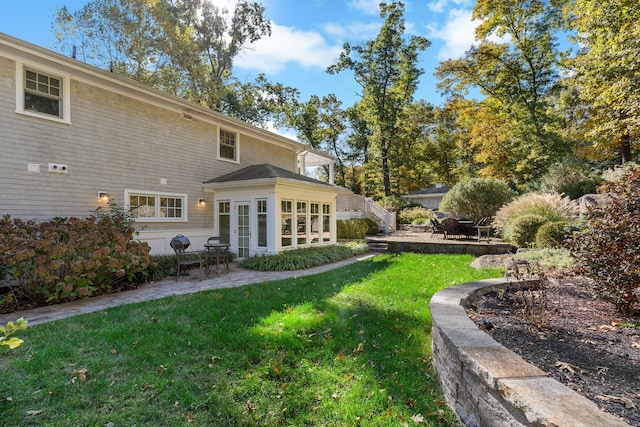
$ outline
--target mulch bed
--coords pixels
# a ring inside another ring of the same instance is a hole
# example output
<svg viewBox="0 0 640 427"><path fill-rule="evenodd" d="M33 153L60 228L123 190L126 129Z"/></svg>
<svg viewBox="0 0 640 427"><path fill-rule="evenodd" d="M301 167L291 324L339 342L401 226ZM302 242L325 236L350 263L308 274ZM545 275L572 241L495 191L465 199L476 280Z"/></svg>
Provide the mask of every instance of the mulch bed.
<svg viewBox="0 0 640 427"><path fill-rule="evenodd" d="M604 410L621 418L630 425L640 427L640 317L626 317L617 312L613 304L596 297L593 293L587 280L579 277L549 277L543 290L535 290L492 292L474 301L466 308L470 318L500 343L575 391L591 400ZM630 327L623 324L636 325Z"/></svg>

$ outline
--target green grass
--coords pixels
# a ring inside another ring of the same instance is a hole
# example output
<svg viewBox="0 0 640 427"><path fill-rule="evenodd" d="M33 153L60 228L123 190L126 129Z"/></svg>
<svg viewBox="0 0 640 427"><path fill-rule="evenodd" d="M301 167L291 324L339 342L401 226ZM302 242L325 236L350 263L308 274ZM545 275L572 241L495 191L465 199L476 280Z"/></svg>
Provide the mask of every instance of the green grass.
<svg viewBox="0 0 640 427"><path fill-rule="evenodd" d="M500 270L475 270L467 265L474 259L467 256L402 254L381 256L318 275L207 292L118 307L101 312L36 326L20 334L25 341L18 349L1 352L0 426L277 426L349 426L456 425L454 416L446 407L431 364L429 299L440 289L468 281L500 276Z"/></svg>

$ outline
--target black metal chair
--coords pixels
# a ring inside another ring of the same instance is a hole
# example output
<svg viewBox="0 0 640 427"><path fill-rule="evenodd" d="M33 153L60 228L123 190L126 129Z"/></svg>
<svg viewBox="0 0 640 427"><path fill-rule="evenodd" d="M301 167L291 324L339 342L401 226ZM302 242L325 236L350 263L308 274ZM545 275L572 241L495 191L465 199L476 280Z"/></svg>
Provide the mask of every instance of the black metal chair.
<svg viewBox="0 0 640 427"><path fill-rule="evenodd" d="M173 249L177 258L178 265L177 266L176 281L178 280L181 274L185 274L186 271L195 267L200 268L205 274L208 273L207 264L207 259L202 257L201 253L187 251L190 245L189 239L182 235L178 235L171 240L170 245Z"/></svg>
<svg viewBox="0 0 640 427"><path fill-rule="evenodd" d="M445 231L442 225L438 220L437 218L433 218L430 220L431 224L431 237L438 233L442 233L444 238L445 237Z"/></svg>

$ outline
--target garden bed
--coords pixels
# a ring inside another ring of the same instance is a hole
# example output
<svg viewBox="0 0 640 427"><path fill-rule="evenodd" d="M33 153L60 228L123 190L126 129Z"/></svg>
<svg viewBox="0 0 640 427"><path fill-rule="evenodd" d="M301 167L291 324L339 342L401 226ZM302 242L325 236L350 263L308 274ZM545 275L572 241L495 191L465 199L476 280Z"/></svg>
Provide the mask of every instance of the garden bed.
<svg viewBox="0 0 640 427"><path fill-rule="evenodd" d="M543 312L538 304L543 296L542 291L501 291L489 293L473 301L467 309L469 316L498 342L578 393L588 398L608 412L622 418L631 425L640 426L640 344L639 318L626 317L617 312L612 304L595 297L586 279L557 277L550 280L546 288L547 307Z"/></svg>

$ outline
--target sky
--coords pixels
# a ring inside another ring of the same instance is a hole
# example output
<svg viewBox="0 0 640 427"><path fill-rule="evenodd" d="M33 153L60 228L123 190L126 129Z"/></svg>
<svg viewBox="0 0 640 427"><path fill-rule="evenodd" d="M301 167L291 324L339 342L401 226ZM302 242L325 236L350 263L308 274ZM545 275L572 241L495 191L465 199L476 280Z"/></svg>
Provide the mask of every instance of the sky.
<svg viewBox="0 0 640 427"><path fill-rule="evenodd" d="M272 35L257 42L236 59L233 73L242 80L250 81L263 72L270 81L297 88L301 94L300 101L307 101L311 95L324 96L334 92L345 108L358 101L359 87L348 70L335 75L326 74L327 67L335 63L345 42L360 44L376 37L382 24L379 14L379 0L258 0L266 9L266 17L271 21ZM474 40L473 35L477 22L472 22L470 14L475 0L404 0L406 35L414 34L426 37L432 44L420 57L420 66L424 71L415 97L439 106L446 100L437 92L434 71L440 61L463 56ZM0 32L58 52L52 26L57 9L65 5L71 11L77 10L90 0L34 0L28 1L0 0ZM232 7L232 0L208 0L219 6Z"/></svg>

